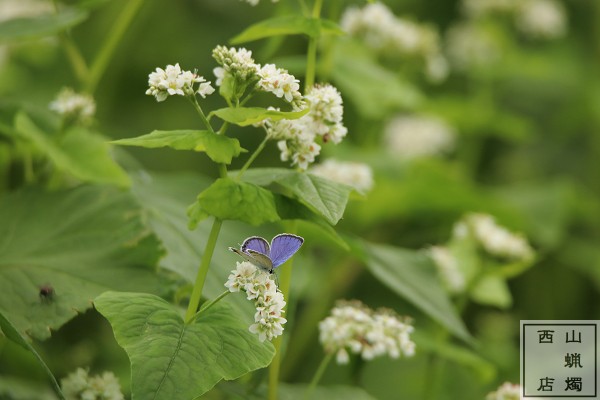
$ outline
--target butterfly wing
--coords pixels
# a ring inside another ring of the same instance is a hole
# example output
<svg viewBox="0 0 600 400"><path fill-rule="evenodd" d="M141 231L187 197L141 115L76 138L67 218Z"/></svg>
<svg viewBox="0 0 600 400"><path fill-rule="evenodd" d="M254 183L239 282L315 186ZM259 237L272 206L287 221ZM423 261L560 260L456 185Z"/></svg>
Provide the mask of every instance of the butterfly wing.
<svg viewBox="0 0 600 400"><path fill-rule="evenodd" d="M267 272L272 272L273 266L271 259L267 256L259 252L249 249L245 253L240 250L229 246L229 250L235 253L241 257L245 260L251 263L257 267Z"/></svg>
<svg viewBox="0 0 600 400"><path fill-rule="evenodd" d="M305 240L301 237L296 235L284 233L285 234L280 234L274 237L271 243L271 250L270 259L272 262L273 268L277 268L284 263L296 253L302 245Z"/></svg>
<svg viewBox="0 0 600 400"><path fill-rule="evenodd" d="M268 242L263 237L253 236L248 238L242 243L241 248L241 252L247 252L250 250L260 253L267 256L270 256L270 247Z"/></svg>

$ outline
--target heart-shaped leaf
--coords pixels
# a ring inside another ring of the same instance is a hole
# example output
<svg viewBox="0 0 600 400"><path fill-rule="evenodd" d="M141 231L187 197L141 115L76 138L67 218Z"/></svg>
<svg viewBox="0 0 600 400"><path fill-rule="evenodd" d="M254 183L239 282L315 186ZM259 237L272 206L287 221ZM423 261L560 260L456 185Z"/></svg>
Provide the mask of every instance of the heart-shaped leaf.
<svg viewBox="0 0 600 400"><path fill-rule="evenodd" d="M304 110L286 112L257 107L240 107L236 108L224 108L213 111L212 113L227 122L241 126L246 126L258 123L266 119L277 121L283 119L297 119L307 114L310 110L307 106Z"/></svg>
<svg viewBox="0 0 600 400"><path fill-rule="evenodd" d="M349 186L318 176L310 174L282 168L256 168L248 171L244 174L243 179L261 186L267 186L275 183L292 192L295 197L303 204L316 213L324 217L327 222L334 225L341 219L350 195L353 189Z"/></svg>
<svg viewBox="0 0 600 400"><path fill-rule="evenodd" d="M305 34L310 37L316 38L325 33L339 35L344 34L344 31L334 21L306 17L299 15L289 15L269 19L261 21L250 26L242 32L229 41L233 44L238 44L252 41L268 37L287 35Z"/></svg>
<svg viewBox="0 0 600 400"><path fill-rule="evenodd" d="M50 337L50 329L56 329L76 315L90 307L92 299L105 290L140 290L153 292L158 290L159 281L153 269L160 255L158 242L143 223L138 207L129 194L108 187L88 186L75 189L49 193L39 190L31 189L6 195L0 199L0 300L0 310L11 321L21 334L43 339Z"/></svg>
<svg viewBox="0 0 600 400"><path fill-rule="evenodd" d="M215 162L220 163L230 164L233 157L237 157L242 152L247 151L241 147L239 141L236 139L204 130L184 130L164 131L156 130L148 134L133 138L128 138L114 141L110 143L121 145L130 146L136 146L148 148L170 147L176 150L190 150L204 152Z"/></svg>
<svg viewBox="0 0 600 400"><path fill-rule="evenodd" d="M239 220L254 225L258 225L279 220L273 194L269 191L254 184L250 183L237 181L229 178L220 178L209 187L198 195L197 201L189 208L188 213L190 220L190 227L195 227L199 221L211 215L223 220Z"/></svg>
<svg viewBox="0 0 600 400"><path fill-rule="evenodd" d="M208 391L222 379L233 380L251 371L268 366L274 355L274 349L270 342L259 343L258 337L248 332L248 325L237 317L227 305L221 302L201 313L189 323L185 324L179 310L160 298L149 294L107 292L95 299L94 303L99 312L107 318L111 324L117 341L126 351L131 361L132 377L132 399L179 400L195 399Z"/></svg>

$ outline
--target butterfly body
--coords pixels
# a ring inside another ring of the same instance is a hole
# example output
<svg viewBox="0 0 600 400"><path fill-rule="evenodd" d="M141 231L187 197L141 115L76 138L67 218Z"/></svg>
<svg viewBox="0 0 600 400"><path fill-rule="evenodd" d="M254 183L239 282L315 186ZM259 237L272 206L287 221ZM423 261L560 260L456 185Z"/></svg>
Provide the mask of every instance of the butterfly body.
<svg viewBox="0 0 600 400"><path fill-rule="evenodd" d="M304 241L302 237L291 234L284 233L275 236L270 243L264 238L257 236L253 236L245 239L239 250L229 246L229 250L235 253L264 271L271 273L278 267L284 263L296 253L302 245Z"/></svg>

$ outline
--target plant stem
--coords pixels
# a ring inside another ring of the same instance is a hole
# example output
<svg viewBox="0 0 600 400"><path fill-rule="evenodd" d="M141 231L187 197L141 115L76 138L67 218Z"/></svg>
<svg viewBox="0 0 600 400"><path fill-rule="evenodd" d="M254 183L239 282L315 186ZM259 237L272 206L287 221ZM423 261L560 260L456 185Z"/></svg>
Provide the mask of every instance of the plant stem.
<svg viewBox="0 0 600 400"><path fill-rule="evenodd" d="M85 82L89 72L87 64L81 53L68 32L61 32L58 36L73 70L77 79L81 83ZM52 0L54 11L57 14L59 10L58 0Z"/></svg>
<svg viewBox="0 0 600 400"><path fill-rule="evenodd" d="M203 305L197 315L201 313L206 311L219 301L232 292L229 291L225 291L213 300Z"/></svg>
<svg viewBox="0 0 600 400"><path fill-rule="evenodd" d="M197 312L201 297L203 288L209 268L214 250L222 223L221 219L215 218L205 248L194 286L185 317L186 323L189 323Z"/></svg>
<svg viewBox="0 0 600 400"><path fill-rule="evenodd" d="M245 171L246 171L256 158L262 151L266 145L266 144L268 140L268 134L262 141L240 170L237 175L237 179L239 180L242 176Z"/></svg>
<svg viewBox="0 0 600 400"><path fill-rule="evenodd" d="M210 132L215 133L210 123L206 117L199 104L195 95L193 96L188 96L188 98L198 113L203 123ZM222 129L218 132L222 134L221 130L225 130L223 129Z"/></svg>
<svg viewBox="0 0 600 400"><path fill-rule="evenodd" d="M110 33L95 59L90 69L86 84L86 91L90 93L94 92L102 76L106 70L108 64L124 34L136 14L143 3L144 0L129 0L125 6L117 19L110 29Z"/></svg>
<svg viewBox="0 0 600 400"><path fill-rule="evenodd" d="M307 63L305 75L305 85L304 89L305 95L314 84L316 71L317 42L317 37L310 37L308 45L307 54ZM319 18L322 6L322 0L315 0L313 7L312 14L312 18Z"/></svg>
<svg viewBox="0 0 600 400"><path fill-rule="evenodd" d="M333 352L326 354L326 355L321 362L310 383L310 384L305 393L304 399L307 400L311 398L316 387L326 369L330 362L333 356Z"/></svg>
<svg viewBox="0 0 600 400"><path fill-rule="evenodd" d="M268 400L278 400L278 387L279 375L282 357L281 345L283 336L279 336L272 341L275 348L276 354L269 367ZM279 288L283 295L286 302L286 312L290 303L289 295L289 291L291 284L291 280L293 261L292 257L281 270L281 274L279 280ZM297 230L297 222L293 220L290 225L289 232L294 234Z"/></svg>

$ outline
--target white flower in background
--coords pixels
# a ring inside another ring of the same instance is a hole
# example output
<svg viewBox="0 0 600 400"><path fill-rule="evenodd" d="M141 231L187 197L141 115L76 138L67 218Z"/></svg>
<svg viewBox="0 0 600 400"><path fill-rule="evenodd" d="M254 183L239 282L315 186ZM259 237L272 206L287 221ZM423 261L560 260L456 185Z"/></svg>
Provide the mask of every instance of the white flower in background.
<svg viewBox="0 0 600 400"><path fill-rule="evenodd" d="M300 107L303 103L301 94L299 90L300 89L299 80L294 77L293 75L289 74L287 70L277 67L273 64L267 64L259 69L258 74L260 78L258 84L258 88L263 91L270 92L280 98L284 98L287 102Z"/></svg>
<svg viewBox="0 0 600 400"><path fill-rule="evenodd" d="M61 380L61 387L66 399L67 400L124 400L124 395L122 394L120 385L117 379L112 372L105 372L101 375L93 376L89 376L88 371L78 367L78 369Z"/></svg>
<svg viewBox="0 0 600 400"><path fill-rule="evenodd" d="M94 100L90 95L76 93L70 88L63 88L59 93L54 101L49 104L49 108L64 117L76 120L83 121L91 119L95 113L96 107Z"/></svg>
<svg viewBox="0 0 600 400"><path fill-rule="evenodd" d="M567 31L567 18L564 8L561 3L553 0L522 0L517 8L516 23L517 28L524 34L532 38L543 39L555 39L564 36Z"/></svg>
<svg viewBox="0 0 600 400"><path fill-rule="evenodd" d="M348 8L342 16L340 24L344 30L352 36L363 40L367 46L387 57L396 57L401 56L422 58L428 64L435 64L434 60L438 60L435 68L426 67L426 72L433 82L445 78L439 59L443 57L441 53L438 33L432 27L414 22L407 19L396 17L388 7L381 3L370 3L362 8L352 7ZM435 75L429 75L432 70Z"/></svg>
<svg viewBox="0 0 600 400"><path fill-rule="evenodd" d="M358 301L351 302L340 302L331 310L331 315L319 323L320 340L326 352L336 354L336 359L339 364L345 364L349 362L349 352L361 355L363 359L369 360L386 354L394 359L403 355L409 357L414 355L415 345L410 339L410 334L414 330L408 319L397 316L393 311L385 309L374 311L368 308Z"/></svg>
<svg viewBox="0 0 600 400"><path fill-rule="evenodd" d="M225 285L231 292L245 291L248 300L254 300L256 311L254 318L256 322L249 327L249 331L258 335L260 341L271 340L275 337L280 336L283 332L283 325L288 321L282 317L286 303L283 295L278 289L275 282L271 279L269 274L262 271L252 264L248 262L238 262L235 270L231 272Z"/></svg>
<svg viewBox="0 0 600 400"><path fill-rule="evenodd" d="M427 116L398 116L393 119L386 125L384 133L384 139L387 150L397 157L408 160L422 157L439 155L448 152L454 148L455 138L455 133L447 124L438 118Z"/></svg>
<svg viewBox="0 0 600 400"><path fill-rule="evenodd" d="M509 14L515 11L521 1L527 1L525 0L462 0L462 9L467 16L476 18L496 14Z"/></svg>
<svg viewBox="0 0 600 400"><path fill-rule="evenodd" d="M518 384L514 384L506 382L500 386L496 391L490 393L486 396L486 400L520 400L521 386Z"/></svg>
<svg viewBox="0 0 600 400"><path fill-rule="evenodd" d="M338 182L354 187L358 191L362 193L368 192L373 186L373 173L370 167L366 164L354 162L344 162L331 159L329 159L317 165L316 165L310 169L310 173Z"/></svg>
<svg viewBox="0 0 600 400"><path fill-rule="evenodd" d="M497 224L495 220L491 215L478 213L466 215L463 222L458 223L470 230L475 238L488 253L494 256L516 260L526 260L532 257L534 253L526 238L521 235L512 233L505 228ZM454 228L455 232L465 231L465 228Z"/></svg>
<svg viewBox="0 0 600 400"><path fill-rule="evenodd" d="M29 18L38 16L44 14L52 14L54 10L51 2L36 0L4 0L0 2L0 21L5 21L18 18Z"/></svg>
<svg viewBox="0 0 600 400"><path fill-rule="evenodd" d="M147 95L152 95L160 102L165 100L170 95L190 96L196 93L200 94L203 98L214 92L214 88L203 77L196 74L195 72L182 70L178 63L174 65L167 65L165 69L156 68L155 72L150 73L148 82L149 88L146 92ZM198 90L194 88L195 84L199 84Z"/></svg>
<svg viewBox="0 0 600 400"><path fill-rule="evenodd" d="M460 71L465 71L474 68L480 68L489 66L498 61L502 53L500 48L494 38L488 31L477 25L469 23L462 23L452 26L448 31L446 37L446 51L450 62L454 68Z"/></svg>
<svg viewBox="0 0 600 400"><path fill-rule="evenodd" d="M429 254L433 260L439 275L444 286L450 293L455 294L463 292L466 286L466 280L464 275L459 268L458 261L448 248L443 246L432 246L429 250Z"/></svg>
<svg viewBox="0 0 600 400"><path fill-rule="evenodd" d="M273 121L267 119L261 124L266 130L269 139L278 140L278 148L280 149L282 161L290 161L301 169L306 170L319 154L322 147L317 143L319 136L323 143L332 142L337 145L347 135L347 129L343 124L343 108L341 95L333 85L315 85L304 98L308 100L309 113L298 119ZM269 67L272 73L274 67Z"/></svg>

